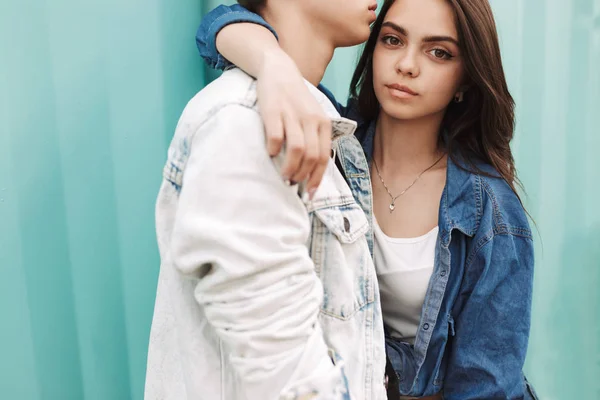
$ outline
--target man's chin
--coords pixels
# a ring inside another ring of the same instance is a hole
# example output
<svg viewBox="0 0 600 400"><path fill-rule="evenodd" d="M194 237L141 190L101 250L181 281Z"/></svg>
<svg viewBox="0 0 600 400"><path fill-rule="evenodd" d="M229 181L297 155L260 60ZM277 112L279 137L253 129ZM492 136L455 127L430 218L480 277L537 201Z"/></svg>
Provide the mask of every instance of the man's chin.
<svg viewBox="0 0 600 400"><path fill-rule="evenodd" d="M366 42L370 35L370 27L366 27L360 32L356 32L352 35L347 35L341 43L336 47L350 47L360 45Z"/></svg>
<svg viewBox="0 0 600 400"><path fill-rule="evenodd" d="M371 34L371 29L370 25L367 25L362 33L359 44L362 44L366 42L369 38Z"/></svg>

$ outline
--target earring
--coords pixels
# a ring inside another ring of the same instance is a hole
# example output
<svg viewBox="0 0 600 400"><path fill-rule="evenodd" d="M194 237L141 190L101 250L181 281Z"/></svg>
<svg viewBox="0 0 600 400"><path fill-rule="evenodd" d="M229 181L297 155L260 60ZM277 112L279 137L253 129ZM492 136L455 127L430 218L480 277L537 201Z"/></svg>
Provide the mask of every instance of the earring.
<svg viewBox="0 0 600 400"><path fill-rule="evenodd" d="M464 98L464 92L459 92L455 94L454 100L456 103L460 103L463 102Z"/></svg>

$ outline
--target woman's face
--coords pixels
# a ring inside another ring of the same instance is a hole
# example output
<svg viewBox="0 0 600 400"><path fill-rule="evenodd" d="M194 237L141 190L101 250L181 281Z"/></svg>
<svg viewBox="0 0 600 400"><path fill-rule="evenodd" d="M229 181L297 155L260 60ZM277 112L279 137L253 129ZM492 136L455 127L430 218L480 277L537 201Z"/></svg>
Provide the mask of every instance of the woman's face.
<svg viewBox="0 0 600 400"><path fill-rule="evenodd" d="M385 17L373 56L373 80L375 93L381 106L382 111L394 118L404 120L415 119L444 113L448 105L460 90L464 80L464 68L459 46L454 14L452 7L446 0L396 0Z"/></svg>

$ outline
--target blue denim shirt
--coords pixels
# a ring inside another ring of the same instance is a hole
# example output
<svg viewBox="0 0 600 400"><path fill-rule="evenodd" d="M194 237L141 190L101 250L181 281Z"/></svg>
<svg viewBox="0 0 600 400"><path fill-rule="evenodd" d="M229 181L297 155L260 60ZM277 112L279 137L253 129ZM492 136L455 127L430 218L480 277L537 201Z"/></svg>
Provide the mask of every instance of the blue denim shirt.
<svg viewBox="0 0 600 400"><path fill-rule="evenodd" d="M529 337L534 260L532 235L526 215L516 195L502 179L469 172L465 163L448 158L446 183L441 200L438 218L439 234L436 248L434 269L428 288L414 345L386 337L386 351L396 373L401 395L426 396L442 391L445 399L536 399L535 394L522 372ZM349 137L338 143L338 151L344 172L352 191L372 225L372 191L368 165L372 156L375 131L375 121L360 123L355 135L360 147ZM364 153L364 163L346 162L350 155L360 151ZM479 168L491 175L498 175L490 166L480 163ZM367 235L371 247L373 242L372 228Z"/></svg>
<svg viewBox="0 0 600 400"><path fill-rule="evenodd" d="M429 396L441 391L446 400L537 398L522 372L529 338L534 260L532 233L524 210L516 195L503 179L488 177L498 175L490 165L481 164L476 166L486 174L471 173L458 156L448 159L447 178L439 209L439 234L436 247L434 270L428 288L414 345L386 337L387 354L396 375L400 394L411 396ZM320 88L332 99L343 116L357 120L358 126L355 137L347 137L337 142L337 153L346 178L355 198L372 224L367 236L371 252L373 248L372 213L372 192L369 168L375 132L375 121L362 121L352 104L342 108L327 89ZM219 6L204 18L196 39L201 54L210 66L224 68L229 64L216 50L216 34L227 24L239 22L254 22L273 30L262 18L237 5L231 7Z"/></svg>

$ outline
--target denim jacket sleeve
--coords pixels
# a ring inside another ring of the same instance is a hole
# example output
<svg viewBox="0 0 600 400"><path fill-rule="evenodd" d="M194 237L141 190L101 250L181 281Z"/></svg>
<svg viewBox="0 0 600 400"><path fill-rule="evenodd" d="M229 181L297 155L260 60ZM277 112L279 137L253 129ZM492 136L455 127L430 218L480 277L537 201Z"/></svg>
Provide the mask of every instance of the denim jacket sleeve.
<svg viewBox="0 0 600 400"><path fill-rule="evenodd" d="M493 235L481 244L471 262L468 262L464 280L469 283L464 295L468 297L454 324L454 339L451 346L444 385L444 400L497 399L521 399L524 395L525 387L522 370L524 365L530 328L533 278L533 244L531 238L505 233Z"/></svg>
<svg viewBox="0 0 600 400"><path fill-rule="evenodd" d="M296 189L283 183L278 170L283 162L283 154L271 159L264 145L264 129L258 112L241 105L227 105L220 109L197 129L188 145L184 146L188 154L169 251L176 269L195 283L194 298L202 307L208 322L221 341L248 399L297 398L318 392L316 399L343 399L347 386L341 364L336 365L325 341L318 317L323 294L322 284L314 271L314 265L305 248L311 228L309 217ZM185 115L178 125L178 133L191 129L191 124Z"/></svg>
<svg viewBox="0 0 600 400"><path fill-rule="evenodd" d="M221 29L230 24L245 22L253 23L261 25L270 30L277 39L277 35L274 30L263 18L256 14L237 4L230 6L220 5L208 13L202 20L196 34L196 43L200 54L208 65L214 69L224 69L232 65L229 61L224 58L218 51L216 47L216 38Z"/></svg>

